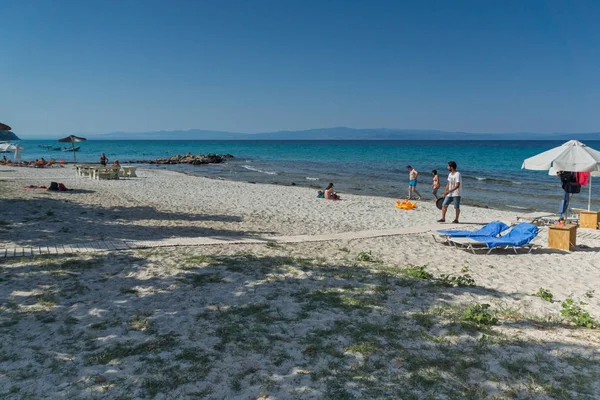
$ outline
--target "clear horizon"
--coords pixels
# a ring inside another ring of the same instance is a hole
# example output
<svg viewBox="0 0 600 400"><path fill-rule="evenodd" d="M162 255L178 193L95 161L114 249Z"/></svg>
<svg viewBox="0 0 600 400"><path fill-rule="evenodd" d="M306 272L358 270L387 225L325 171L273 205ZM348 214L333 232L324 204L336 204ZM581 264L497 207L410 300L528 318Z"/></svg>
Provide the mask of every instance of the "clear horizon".
<svg viewBox="0 0 600 400"><path fill-rule="evenodd" d="M0 5L3 15L10 15L10 29L5 29L0 47L5 60L0 66L4 95L0 100L0 120L12 126L16 135L55 136L81 133L145 132L198 129L231 132L256 133L348 126L358 129L397 126L418 128L387 128L485 133L595 133L600 131L600 53L596 47L600 40L600 2L525 1L487 2L474 1L434 2L288 1L165 2L159 0L115 2L61 0L31 3L7 0Z"/></svg>

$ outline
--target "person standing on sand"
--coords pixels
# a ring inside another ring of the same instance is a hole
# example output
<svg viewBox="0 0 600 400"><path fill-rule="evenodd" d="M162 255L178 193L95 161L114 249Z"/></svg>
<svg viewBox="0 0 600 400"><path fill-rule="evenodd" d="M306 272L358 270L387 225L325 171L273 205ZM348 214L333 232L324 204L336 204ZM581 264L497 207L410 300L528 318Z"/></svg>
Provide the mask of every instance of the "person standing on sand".
<svg viewBox="0 0 600 400"><path fill-rule="evenodd" d="M449 205L454 202L455 214L455 219L452 223L459 223L461 194L462 188L462 181L460 172L457 171L457 163L451 160L448 164L448 172L449 170L448 180L444 192L443 197L445 197L442 208L442 218L436 222L445 222L446 213Z"/></svg>
<svg viewBox="0 0 600 400"><path fill-rule="evenodd" d="M417 199L418 200L422 199L419 193L416 189L417 183L418 171L417 171L409 165L406 167L409 171L409 183L408 196L408 200L412 200L412 194L413 192L418 196Z"/></svg>
<svg viewBox="0 0 600 400"><path fill-rule="evenodd" d="M105 167L108 161L107 156L106 158L105 153L102 153L101 158L100 156L100 161L101 165Z"/></svg>
<svg viewBox="0 0 600 400"><path fill-rule="evenodd" d="M432 193L436 200L436 202L439 198L437 194L438 191L440 186L439 180L439 176L437 170L433 170L432 172L433 176L432 181Z"/></svg>

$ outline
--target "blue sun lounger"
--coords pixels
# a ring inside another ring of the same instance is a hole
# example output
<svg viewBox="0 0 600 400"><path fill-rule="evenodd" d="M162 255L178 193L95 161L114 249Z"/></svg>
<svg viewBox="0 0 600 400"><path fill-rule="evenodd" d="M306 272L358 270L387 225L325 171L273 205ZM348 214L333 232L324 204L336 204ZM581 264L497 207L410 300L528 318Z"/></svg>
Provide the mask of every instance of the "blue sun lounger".
<svg viewBox="0 0 600 400"><path fill-rule="evenodd" d="M529 253L534 248L531 242L538 234L539 230L537 226L530 223L521 223L516 225L505 235L497 238L493 237L473 236L466 238L450 238L449 241L458 247L464 247L471 250L474 254L476 249L481 248L489 249L488 254L495 248L512 248L517 255L517 248L529 248Z"/></svg>
<svg viewBox="0 0 600 400"><path fill-rule="evenodd" d="M477 230L473 231L465 230L438 230L434 237L437 240L436 236L445 239L442 241L448 243L450 238L482 237L497 237L503 232L510 228L509 226L499 221L495 221L487 224L481 228Z"/></svg>
<svg viewBox="0 0 600 400"><path fill-rule="evenodd" d="M487 224L481 228L477 230L473 231L465 230L438 230L439 233L452 237L471 237L475 236L484 237L496 237L509 228L509 226L500 221L495 221Z"/></svg>

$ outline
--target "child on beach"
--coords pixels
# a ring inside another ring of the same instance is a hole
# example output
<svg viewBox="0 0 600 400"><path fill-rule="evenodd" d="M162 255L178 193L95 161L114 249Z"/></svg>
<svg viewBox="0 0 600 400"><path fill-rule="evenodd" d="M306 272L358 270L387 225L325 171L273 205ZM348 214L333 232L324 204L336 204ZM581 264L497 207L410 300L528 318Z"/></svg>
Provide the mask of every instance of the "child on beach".
<svg viewBox="0 0 600 400"><path fill-rule="evenodd" d="M433 176L432 181L432 193L436 200L436 202L439 198L437 194L439 187L440 189L439 176L437 170L433 170L432 172Z"/></svg>

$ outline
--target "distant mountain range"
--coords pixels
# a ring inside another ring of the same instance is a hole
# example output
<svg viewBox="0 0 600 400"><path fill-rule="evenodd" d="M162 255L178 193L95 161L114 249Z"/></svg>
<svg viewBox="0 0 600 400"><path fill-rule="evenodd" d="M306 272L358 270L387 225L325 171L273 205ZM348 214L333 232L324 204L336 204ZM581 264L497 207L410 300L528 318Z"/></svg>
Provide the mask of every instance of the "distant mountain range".
<svg viewBox="0 0 600 400"><path fill-rule="evenodd" d="M600 132L594 133L554 133L550 134L530 133L473 133L430 130L390 129L356 129L344 127L329 128L294 131L281 131L265 133L239 133L219 131L202 130L139 132L140 133L117 132L102 134L76 134L92 140L568 140L573 139L584 140L600 140Z"/></svg>

